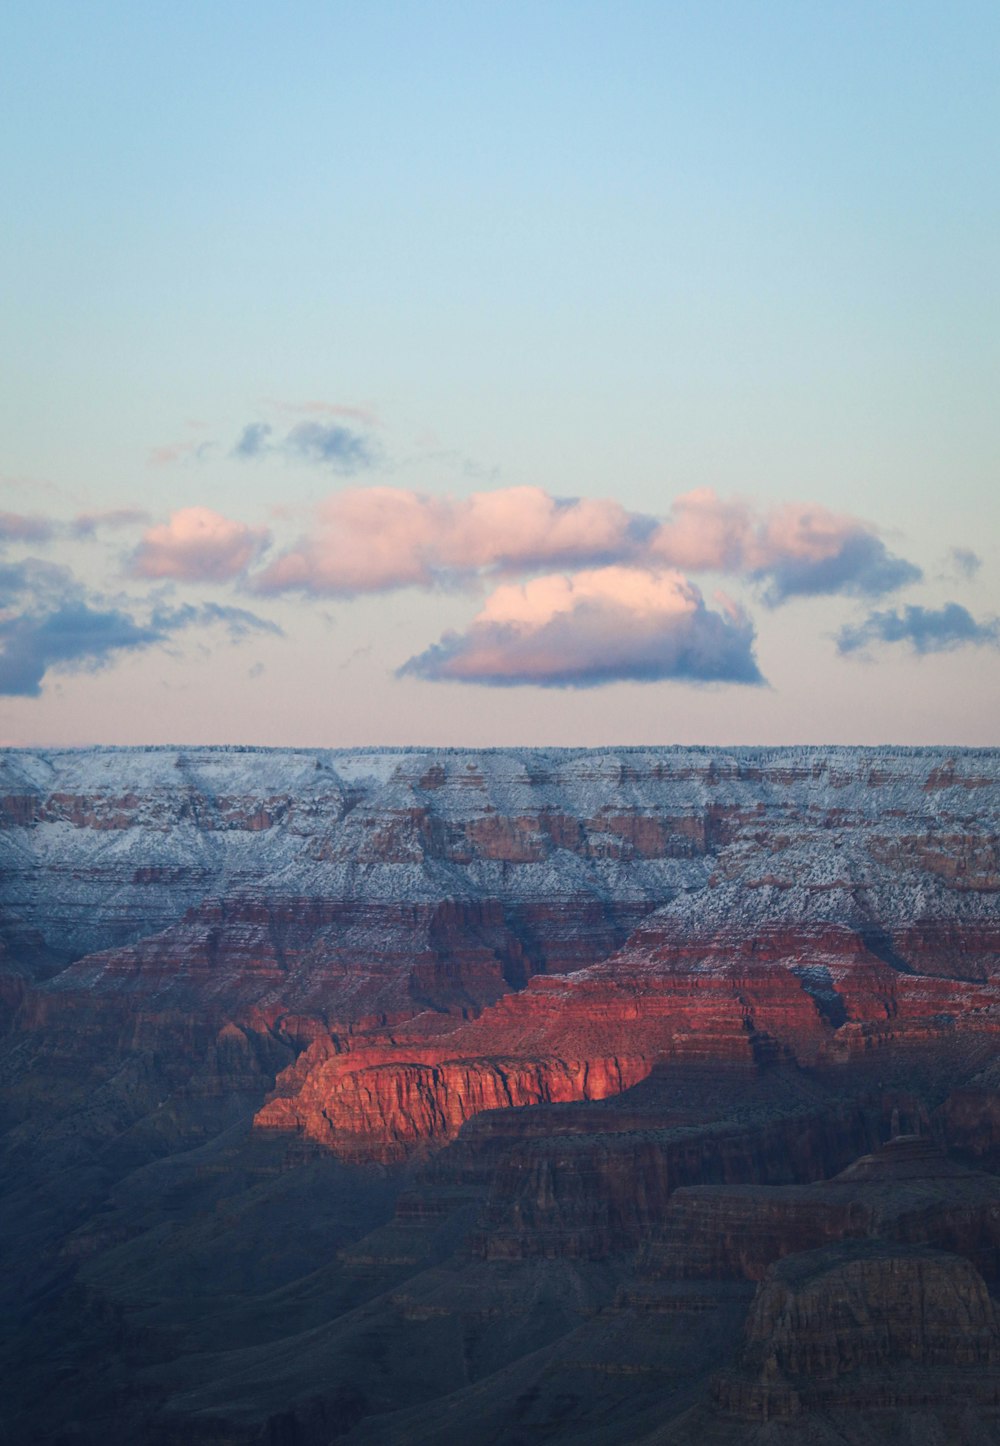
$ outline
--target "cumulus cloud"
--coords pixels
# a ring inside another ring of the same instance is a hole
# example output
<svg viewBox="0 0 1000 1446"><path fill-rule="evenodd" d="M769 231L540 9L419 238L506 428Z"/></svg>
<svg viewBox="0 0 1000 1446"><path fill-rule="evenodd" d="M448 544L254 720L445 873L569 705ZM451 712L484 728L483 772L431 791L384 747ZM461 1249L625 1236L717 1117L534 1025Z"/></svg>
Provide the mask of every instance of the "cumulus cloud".
<svg viewBox="0 0 1000 1446"><path fill-rule="evenodd" d="M547 687L592 687L620 681L650 682L673 679L696 683L721 682L755 684L764 682L753 654L754 628L744 612L728 602L721 613L708 609L698 588L677 573L611 566L574 574L542 576L523 583L498 586L465 633L447 633L440 643L408 661L399 672L427 679L505 686L528 684Z"/></svg>
<svg viewBox="0 0 1000 1446"><path fill-rule="evenodd" d="M813 505L791 504L762 512L747 501L721 499L708 490L679 497L663 521L627 510L616 501L578 498L558 499L538 487L524 486L472 493L466 498L435 497L393 487L348 489L332 497L319 509L316 528L273 562L254 584L268 593L290 589L325 595L348 595L411 586L429 587L466 582L491 572L542 569L553 566L611 564L715 572L742 577L761 588L765 602L773 606L795 597L836 593L876 597L921 578L919 567L891 554L869 524Z"/></svg>
<svg viewBox="0 0 1000 1446"><path fill-rule="evenodd" d="M223 625L234 642L254 632L280 632L276 625L245 610L214 605L169 607L162 604L153 607L145 618L136 616L136 609L148 610L142 603L109 602L90 595L66 568L30 559L22 563L0 567L0 695L37 697L49 671L75 672L100 670L123 654L166 642L178 631L195 626Z"/></svg>
<svg viewBox="0 0 1000 1446"><path fill-rule="evenodd" d="M754 574L756 579L765 583L763 598L768 605L775 606L794 597L840 594L850 596L880 597L923 578L921 569L905 559L889 553L881 539L868 532L857 530L830 540L830 550L825 554L777 557Z"/></svg>
<svg viewBox="0 0 1000 1446"><path fill-rule="evenodd" d="M971 645L1000 647L1000 619L993 618L979 622L961 605L950 601L939 609L928 609L921 606L908 606L900 612L894 610L873 612L861 625L844 627L838 636L838 649L843 654L859 652L875 644L908 644L919 654L947 651Z"/></svg>
<svg viewBox="0 0 1000 1446"><path fill-rule="evenodd" d="M649 552L669 564L690 571L714 571L743 575L762 586L764 600L773 607L793 597L837 593L876 597L921 578L920 568L890 553L870 525L850 516L836 514L818 505L792 503L761 512L746 500L724 500L705 488L676 498L669 516L649 538Z"/></svg>
<svg viewBox="0 0 1000 1446"><path fill-rule="evenodd" d="M649 524L615 502L586 499L557 500L538 487L518 487L475 493L463 499L433 497L400 488L349 489L330 498L319 511L319 529L274 561L256 580L255 586L266 593L294 589L322 595L348 595L416 585L426 587L454 582L499 569L529 569L555 563L589 563L618 557L633 550Z"/></svg>
<svg viewBox="0 0 1000 1446"><path fill-rule="evenodd" d="M649 539L649 552L664 563L689 571L711 570L729 573L748 570L747 554L753 539L755 520L750 503L736 499L724 501L710 489L699 489L674 499L669 517L655 528Z"/></svg>
<svg viewBox="0 0 1000 1446"><path fill-rule="evenodd" d="M271 541L267 529L252 528L205 507L197 506L175 511L168 522L148 529L132 557L130 570L134 576L150 579L172 579L190 581L226 581L243 573Z"/></svg>

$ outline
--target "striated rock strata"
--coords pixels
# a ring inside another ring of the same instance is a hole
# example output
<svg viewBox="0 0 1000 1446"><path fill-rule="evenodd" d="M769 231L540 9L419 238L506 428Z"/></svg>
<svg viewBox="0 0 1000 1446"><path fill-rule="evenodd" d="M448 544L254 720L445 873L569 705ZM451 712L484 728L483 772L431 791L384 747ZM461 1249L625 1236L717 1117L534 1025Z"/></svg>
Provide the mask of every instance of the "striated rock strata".
<svg viewBox="0 0 1000 1446"><path fill-rule="evenodd" d="M873 1409L927 1407L941 1400L972 1400L987 1406L1000 1402L1000 1338L994 1306L983 1280L965 1259L917 1247L837 1246L793 1257L775 1266L762 1283L748 1317L740 1372L724 1375L717 1386L719 1404L734 1415L767 1421L848 1404Z"/></svg>
<svg viewBox="0 0 1000 1446"><path fill-rule="evenodd" d="M551 1442L659 1446L671 1441L826 1443L1000 1442L1000 1374L991 1291L1000 1287L1000 754L980 749L504 750L500 751L176 749L7 752L0 761L0 1373L9 1387L1 1435L38 1446L297 1446Z"/></svg>

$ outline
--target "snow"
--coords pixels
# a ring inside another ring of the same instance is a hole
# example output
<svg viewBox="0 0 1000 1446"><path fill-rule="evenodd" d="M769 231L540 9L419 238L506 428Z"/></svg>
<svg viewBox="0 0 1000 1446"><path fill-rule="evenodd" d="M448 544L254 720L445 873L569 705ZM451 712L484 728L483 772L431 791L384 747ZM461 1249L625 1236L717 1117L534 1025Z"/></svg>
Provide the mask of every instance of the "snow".
<svg viewBox="0 0 1000 1446"><path fill-rule="evenodd" d="M34 800L35 821L0 831L0 906L72 953L125 941L170 924L205 897L238 894L414 902L483 897L518 903L590 899L659 907L680 923L720 926L738 919L744 929L763 919L898 920L938 916L994 917L999 896L982 882L960 888L927 865L928 856L952 857L964 836L977 842L967 867L987 875L1000 835L1000 750L933 748L662 748L461 750L159 747L79 750L8 750L0 754L0 796ZM610 821L631 813L688 822L725 814L731 838L702 852L663 858L615 857L623 846ZM475 840L501 819L535 857L526 862L484 857ZM545 814L583 821L587 847L582 853L557 847L537 819Z"/></svg>

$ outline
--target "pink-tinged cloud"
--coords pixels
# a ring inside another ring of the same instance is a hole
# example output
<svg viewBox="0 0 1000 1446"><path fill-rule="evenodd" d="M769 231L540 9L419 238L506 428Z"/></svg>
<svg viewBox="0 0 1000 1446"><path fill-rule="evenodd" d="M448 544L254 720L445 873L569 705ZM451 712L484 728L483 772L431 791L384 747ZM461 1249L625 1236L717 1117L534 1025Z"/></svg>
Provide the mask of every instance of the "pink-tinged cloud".
<svg viewBox="0 0 1000 1446"><path fill-rule="evenodd" d="M871 525L812 504L794 503L764 511L745 500L722 500L709 490L679 497L661 523L606 499L556 499L539 487L519 487L477 492L463 499L434 497L396 488L348 489L330 498L318 512L316 528L266 568L254 584L265 593L292 590L330 596L461 583L492 573L614 563L738 575L759 587L770 606L798 596L838 593L876 598L920 577L920 569L890 553Z"/></svg>
<svg viewBox="0 0 1000 1446"><path fill-rule="evenodd" d="M836 514L817 504L789 503L762 513L746 500L723 500L707 488L676 498L670 516L649 536L649 555L670 565L692 571L708 570L741 575L764 586L764 600L773 606L793 596L838 593L875 597L921 578L921 570L904 559L890 554L872 526L848 515Z"/></svg>
<svg viewBox="0 0 1000 1446"><path fill-rule="evenodd" d="M266 529L256 529L204 507L196 506L174 512L168 523L155 526L147 531L132 558L131 569L133 575L151 579L172 579L190 581L226 581L243 573L269 543L270 535Z"/></svg>
<svg viewBox="0 0 1000 1446"><path fill-rule="evenodd" d="M260 592L277 592L293 589L319 595L350 595L415 585L425 587L468 579L482 573L563 564L581 564L620 556L634 548L637 519L616 502L585 499L557 500L539 488L526 486L476 493L464 499L438 498L390 487L347 490L331 497L320 509L318 529L272 563L255 581Z"/></svg>
<svg viewBox="0 0 1000 1446"><path fill-rule="evenodd" d="M676 572L612 566L580 572L573 576L547 575L519 584L503 584L494 591L465 633L447 633L438 644L408 661L399 672L434 681L451 681L499 686L592 687L621 681L761 684L763 680L753 653L754 629L748 615L728 601L722 612L709 610L698 588Z"/></svg>
<svg viewBox="0 0 1000 1446"><path fill-rule="evenodd" d="M689 571L741 572L745 570L747 547L753 536L755 520L751 503L739 500L724 501L708 488L679 496L672 505L671 515L651 533L648 543L649 554L663 563Z"/></svg>

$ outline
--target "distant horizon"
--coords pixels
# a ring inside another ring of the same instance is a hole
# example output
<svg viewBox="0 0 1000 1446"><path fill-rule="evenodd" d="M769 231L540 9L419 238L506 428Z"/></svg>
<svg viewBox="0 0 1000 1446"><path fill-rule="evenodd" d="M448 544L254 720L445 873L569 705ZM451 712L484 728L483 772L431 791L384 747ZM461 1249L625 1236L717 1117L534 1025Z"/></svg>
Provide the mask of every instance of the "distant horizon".
<svg viewBox="0 0 1000 1446"><path fill-rule="evenodd" d="M606 752L643 753L668 751L711 754L723 752L756 753L763 754L783 752L890 752L907 755L949 752L963 755L1000 753L1000 744L962 744L953 742L908 744L885 741L877 743L789 743L772 744L740 743L697 744L691 743L649 743L573 745L537 743L492 745L380 744L341 745L313 744L290 745L242 743L188 743L109 743L0 745L0 754L17 753L157 752L166 753L185 751L296 754L309 755L319 753L365 755L441 753L451 755L477 754L544 753L584 754Z"/></svg>

